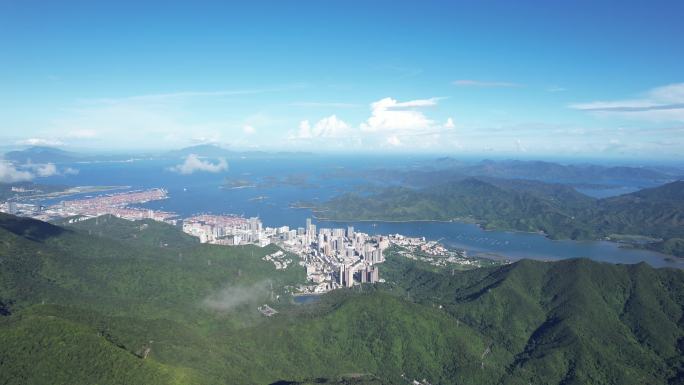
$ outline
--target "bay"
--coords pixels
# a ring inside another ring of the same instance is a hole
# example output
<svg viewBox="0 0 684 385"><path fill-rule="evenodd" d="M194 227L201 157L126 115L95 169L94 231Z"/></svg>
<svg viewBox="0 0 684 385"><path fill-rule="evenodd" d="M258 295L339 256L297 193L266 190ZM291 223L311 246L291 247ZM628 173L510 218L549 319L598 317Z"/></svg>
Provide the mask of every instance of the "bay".
<svg viewBox="0 0 684 385"><path fill-rule="evenodd" d="M408 167L425 160L419 157L407 158L391 157L305 156L296 157L244 158L231 159L229 169L221 173L194 173L186 176L171 170L180 160L143 160L121 163L97 163L68 165L79 170L78 174L44 178L41 183L77 185L125 185L135 189L160 187L169 190L169 199L147 203L142 207L176 212L181 218L201 213L228 214L260 217L265 226L276 226L304 227L307 218L312 217L310 209L291 208L292 202L322 202L344 192L354 191L365 193L369 184L382 187L384 183L368 177L368 170L395 167ZM400 234L438 240L448 246L464 249L471 255L486 255L493 258L552 260L582 257L605 262L630 264L644 262L656 267L684 268L684 262L656 252L621 247L617 243L602 241L581 242L566 240L551 240L539 234L501 231L486 231L473 224L454 222L322 222L313 220L321 227L345 227L351 225L357 230L373 234ZM248 181L251 187L229 188L225 186L226 179ZM66 198L61 198L42 202L50 205Z"/></svg>

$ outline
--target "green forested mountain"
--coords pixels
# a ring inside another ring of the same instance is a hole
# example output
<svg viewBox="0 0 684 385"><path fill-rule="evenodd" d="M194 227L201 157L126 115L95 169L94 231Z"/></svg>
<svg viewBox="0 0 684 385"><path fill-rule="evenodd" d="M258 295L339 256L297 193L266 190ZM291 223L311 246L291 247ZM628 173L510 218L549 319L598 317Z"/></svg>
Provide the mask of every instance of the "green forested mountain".
<svg viewBox="0 0 684 385"><path fill-rule="evenodd" d="M621 196L603 199L593 199L577 192L568 186L521 180L498 180L469 178L419 190L399 187L387 189L375 195L346 194L329 201L320 210L319 215L328 219L345 220L465 220L481 223L487 228L499 228L525 231L542 232L553 238L588 239L637 235L661 239L646 246L675 255L684 256L684 181L679 181Z"/></svg>
<svg viewBox="0 0 684 385"><path fill-rule="evenodd" d="M682 383L684 379L684 271L651 268L645 265L622 266L574 260L551 263L524 261L500 267L459 272L426 270L418 263L390 253L380 272L388 283L332 292L313 305L294 305L285 288L303 281L303 269L296 265L282 271L260 258L276 248L230 247L197 244L173 227L153 222L129 222L106 216L66 228L1 214L0 229L0 384L72 384L76 383L119 384L269 384L273 383L396 384L425 379L433 384L631 384ZM267 302L280 312L272 318L262 317L255 307Z"/></svg>

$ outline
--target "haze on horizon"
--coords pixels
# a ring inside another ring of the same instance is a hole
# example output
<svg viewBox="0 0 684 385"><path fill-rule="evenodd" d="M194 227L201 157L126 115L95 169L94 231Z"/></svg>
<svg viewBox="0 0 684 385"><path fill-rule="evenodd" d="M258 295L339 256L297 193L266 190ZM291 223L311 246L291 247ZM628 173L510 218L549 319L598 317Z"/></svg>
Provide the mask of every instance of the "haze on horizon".
<svg viewBox="0 0 684 385"><path fill-rule="evenodd" d="M5 146L45 145L76 149L140 150L177 148L202 143L215 143L239 149L341 152L483 154L533 156L681 159L684 147L684 45L683 3L676 1L626 2L612 1L548 2L336 1L257 1L240 4L149 2L143 5L130 1L101 3L14 1L0 3L0 28L3 56L0 65L0 114L3 118L0 139Z"/></svg>

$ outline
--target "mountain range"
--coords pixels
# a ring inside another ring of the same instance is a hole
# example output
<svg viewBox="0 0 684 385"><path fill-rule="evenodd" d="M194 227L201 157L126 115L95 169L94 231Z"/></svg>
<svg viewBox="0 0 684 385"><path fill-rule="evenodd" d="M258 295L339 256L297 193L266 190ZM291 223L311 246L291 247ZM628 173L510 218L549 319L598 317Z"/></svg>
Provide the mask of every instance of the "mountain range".
<svg viewBox="0 0 684 385"><path fill-rule="evenodd" d="M592 164L565 164L535 160L485 160L475 163L468 163L452 158L446 157L437 159L432 165L436 170L447 171L464 176L471 176L513 179L527 179L561 183L583 183L587 181L594 181L594 183L602 183L614 181L641 181L664 182L680 179L684 176L684 171L680 168L645 165L641 166L611 166Z"/></svg>
<svg viewBox="0 0 684 385"><path fill-rule="evenodd" d="M391 187L370 195L349 193L336 197L319 207L318 216L325 219L342 220L387 220L404 221L417 220L468 221L480 223L486 228L541 232L553 238L582 240L611 238L634 243L638 246L651 248L673 255L684 256L684 181L678 181L628 194L602 199L594 199L578 192L570 186L523 180L507 180L471 177L419 189L403 187ZM633 236L649 237L648 241Z"/></svg>

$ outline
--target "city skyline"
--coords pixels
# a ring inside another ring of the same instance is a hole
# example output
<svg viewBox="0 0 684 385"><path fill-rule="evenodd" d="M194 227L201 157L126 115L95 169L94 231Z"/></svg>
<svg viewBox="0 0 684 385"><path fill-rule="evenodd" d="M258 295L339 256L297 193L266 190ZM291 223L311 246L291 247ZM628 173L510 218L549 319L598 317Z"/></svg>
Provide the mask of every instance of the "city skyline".
<svg viewBox="0 0 684 385"><path fill-rule="evenodd" d="M0 4L0 24L6 56L0 65L0 112L3 116L2 141L8 145L42 145L103 150L153 150L177 148L200 143L216 143L238 149L344 152L481 154L485 155L679 158L684 144L684 80L680 67L684 54L678 37L684 34L680 19L684 6L678 2L586 2L583 7L571 4L437 2L264 2L221 5L203 1L192 6L166 2L140 5L128 1L86 5L75 2L44 4L11 1Z"/></svg>

